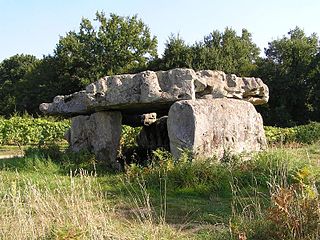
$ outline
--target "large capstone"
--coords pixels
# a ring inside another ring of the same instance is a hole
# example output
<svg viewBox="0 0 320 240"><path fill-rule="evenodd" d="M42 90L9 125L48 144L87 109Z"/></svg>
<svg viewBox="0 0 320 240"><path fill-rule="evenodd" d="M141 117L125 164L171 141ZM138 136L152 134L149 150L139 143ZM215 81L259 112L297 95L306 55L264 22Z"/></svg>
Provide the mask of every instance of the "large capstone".
<svg viewBox="0 0 320 240"><path fill-rule="evenodd" d="M119 169L120 166L116 160L119 147L119 143L121 134L121 116L120 112L99 112L93 114L89 116L81 116L73 117L71 121L71 128L68 133L67 139L70 145L70 150L77 152L84 150L90 151L94 153L98 161L109 167L113 169Z"/></svg>
<svg viewBox="0 0 320 240"><path fill-rule="evenodd" d="M52 103L42 103L39 108L43 113L47 114L70 115L75 116L81 114L90 114L94 112L115 110L120 111L126 116L133 114L139 114L155 112L162 116L166 115L171 105L175 102L181 100L192 100L204 98L232 98L241 99L252 103L256 105L266 103L269 97L268 87L258 78L237 77L235 74L226 74L220 71L203 70L196 72L191 69L174 69L167 71L147 71L135 74L129 74L110 76L105 77L87 86L85 90L64 96L56 96Z"/></svg>
<svg viewBox="0 0 320 240"><path fill-rule="evenodd" d="M179 158L184 149L191 151L194 156L200 158L215 157L222 158L226 151L235 154L245 152L257 151L266 148L266 142L262 118L251 103L245 101L223 98L225 99L210 99L188 100L180 101L173 104L170 109L167 123L170 142L170 148L172 153L175 158Z"/></svg>

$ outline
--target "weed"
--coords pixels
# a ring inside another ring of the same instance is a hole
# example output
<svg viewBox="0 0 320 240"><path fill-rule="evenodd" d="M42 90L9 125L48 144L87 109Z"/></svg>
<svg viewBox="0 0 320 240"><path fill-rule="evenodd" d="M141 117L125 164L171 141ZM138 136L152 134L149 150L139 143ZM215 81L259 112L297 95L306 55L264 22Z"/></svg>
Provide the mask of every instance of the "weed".
<svg viewBox="0 0 320 240"><path fill-rule="evenodd" d="M319 175L315 169L318 167L311 167L308 162L304 162L304 166L297 169L292 166L286 158L279 158L277 162L270 171L268 184L269 194L259 191L260 185L257 181L252 185L250 190L246 191L236 179L233 179L232 185L233 199L233 214L230 223L230 228L234 238L240 234L250 239L315 239L319 236L320 208L320 201L316 182L319 181Z"/></svg>

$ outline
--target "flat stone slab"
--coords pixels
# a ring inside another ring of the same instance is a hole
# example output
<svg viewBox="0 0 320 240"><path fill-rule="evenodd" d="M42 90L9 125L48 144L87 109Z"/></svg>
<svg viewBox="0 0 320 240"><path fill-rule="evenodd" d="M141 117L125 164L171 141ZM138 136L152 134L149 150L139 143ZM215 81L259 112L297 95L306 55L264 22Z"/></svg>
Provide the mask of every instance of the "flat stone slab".
<svg viewBox="0 0 320 240"><path fill-rule="evenodd" d="M171 105L175 102L181 100L209 99L216 98L232 98L241 99L257 105L268 102L269 94L268 87L258 78L254 78L238 77L232 74L226 74L220 71L203 70L196 72L191 69L173 69L168 71L146 71L135 74L128 74L104 77L93 83L87 86L85 90L64 96L56 96L52 103L42 103L39 108L44 114L74 116L84 114L89 114L101 111L120 111L123 113L134 113L138 114L161 111L168 111Z"/></svg>

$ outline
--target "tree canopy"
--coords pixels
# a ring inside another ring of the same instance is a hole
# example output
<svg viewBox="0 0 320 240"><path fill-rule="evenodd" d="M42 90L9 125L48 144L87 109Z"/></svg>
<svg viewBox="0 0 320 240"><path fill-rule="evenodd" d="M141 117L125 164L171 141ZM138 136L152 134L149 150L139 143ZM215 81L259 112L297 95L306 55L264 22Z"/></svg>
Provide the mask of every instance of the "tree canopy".
<svg viewBox="0 0 320 240"><path fill-rule="evenodd" d="M39 103L51 101L55 95L69 94L82 89L88 84L106 75L133 73L145 70L164 70L181 67L192 68L196 70L206 69L219 70L229 73L234 73L240 76L251 76L260 77L270 88L270 99L268 104L257 108L262 115L267 125L289 126L306 123L310 121L320 121L320 49L318 36L314 34L307 36L303 30L297 27L291 30L281 38L271 41L264 50L265 57L260 56L260 50L252 40L252 35L247 29L243 29L240 35L230 27L221 32L215 29L201 40L192 44L186 43L180 35L171 34L166 42L163 56L157 57L157 38L151 35L150 30L146 24L136 16L123 17L113 14L106 16L104 12L97 12L93 20L82 18L78 31L70 31L60 38L52 55L47 55L40 59L30 55L18 54L4 60L0 64L0 115L9 115L15 112L21 112L37 113Z"/></svg>
<svg viewBox="0 0 320 240"><path fill-rule="evenodd" d="M266 120L269 124L287 126L305 123L310 120L314 120L315 112L319 110L315 103L318 101L315 95L319 79L319 68L315 67L319 65L319 40L316 34L306 35L302 29L297 27L288 32L287 36L284 36L280 39L275 40L269 43L265 51L266 58L260 60L258 64L258 69L256 74L262 78L270 88L270 99L268 105L262 110Z"/></svg>
<svg viewBox="0 0 320 240"><path fill-rule="evenodd" d="M204 69L210 69L221 70L230 73L234 73L240 75L249 75L256 67L255 63L259 56L260 51L256 44L252 42L251 34L244 28L240 37L232 28L226 28L224 32L220 32L216 30L204 37L203 41L197 42L192 45L187 45L181 37L172 35L167 42L165 48L160 68L167 69L178 67L189 67L197 70Z"/></svg>
<svg viewBox="0 0 320 240"><path fill-rule="evenodd" d="M65 36L61 37L54 50L54 54L45 56L40 61L33 56L27 55L16 55L3 61L0 65L0 115L8 115L17 112L27 111L31 113L38 112L38 107L41 102L51 101L54 96L64 94L69 94L82 89L88 84L97 80L101 77L108 75L137 72L142 70L146 70L148 64L152 59L157 58L157 38L151 35L150 30L137 16L123 17L111 13L108 18L104 12L97 12L93 22L85 18L81 20L79 31L70 31Z"/></svg>
<svg viewBox="0 0 320 240"><path fill-rule="evenodd" d="M4 60L0 64L0 115L7 115L16 111L23 112L28 106L28 100L27 102L29 85L28 82L29 76L39 63L39 60L35 57L31 55L18 54Z"/></svg>
<svg viewBox="0 0 320 240"><path fill-rule="evenodd" d="M122 17L111 13L109 18L102 12L97 12L93 23L89 19L83 18L80 24L79 32L69 31L65 37L61 37L54 51L54 56L59 64L58 73L61 82L69 81L78 88L83 87L91 82L95 81L99 78L108 75L134 72L141 69L145 69L148 62L157 56L157 38L151 35L150 30L137 16L127 17ZM93 24L96 23L96 28Z"/></svg>

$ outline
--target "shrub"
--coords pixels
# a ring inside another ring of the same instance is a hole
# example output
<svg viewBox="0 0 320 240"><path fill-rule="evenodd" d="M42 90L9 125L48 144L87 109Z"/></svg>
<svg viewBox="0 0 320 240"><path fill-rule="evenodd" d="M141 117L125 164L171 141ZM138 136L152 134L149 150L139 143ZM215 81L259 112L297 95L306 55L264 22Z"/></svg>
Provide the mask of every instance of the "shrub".
<svg viewBox="0 0 320 240"><path fill-rule="evenodd" d="M134 181L142 177L150 186L156 188L160 187L161 181L165 181L169 189L191 189L197 193L210 194L214 193L223 196L230 194L230 184L233 178L237 178L238 182L242 184L244 188L249 186L255 182L260 184L263 188L267 189L266 179L270 174L270 170L276 168L277 160L283 155L279 154L270 159L261 153L253 157L250 161L246 161L240 156L229 156L228 161L222 162L218 162L216 158L200 159L194 159L188 152L184 152L179 160L175 161L170 153L160 149L154 151L149 165L143 166L135 164L130 164L125 167L126 172L126 176L129 181Z"/></svg>
<svg viewBox="0 0 320 240"><path fill-rule="evenodd" d="M296 135L296 141L300 143L305 143L309 144L318 141L320 138L320 123L314 122L311 123L307 125L303 125L295 127Z"/></svg>
<svg viewBox="0 0 320 240"><path fill-rule="evenodd" d="M269 144L274 144L279 143L283 144L292 142L296 141L296 129L294 128L283 128L266 126L264 129L265 129L265 133L267 140Z"/></svg>
<svg viewBox="0 0 320 240"><path fill-rule="evenodd" d="M26 115L24 116L14 116L9 119L0 118L0 144L5 145L18 145L41 144L53 142L59 142L63 141L65 132L70 126L70 120L64 120L58 121L54 119L44 118L34 118L30 116Z"/></svg>
<svg viewBox="0 0 320 240"><path fill-rule="evenodd" d="M295 142L308 144L313 143L319 140L320 140L320 123L314 122L311 123L306 125L303 125L290 128L283 128L266 126L265 129L264 127L265 131L266 137L269 144L283 144Z"/></svg>
<svg viewBox="0 0 320 240"><path fill-rule="evenodd" d="M120 141L120 144L122 148L128 148L135 147L137 146L136 139L138 135L141 130L141 127L132 127L125 125L123 125L122 128L122 133Z"/></svg>

